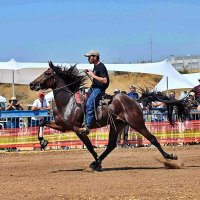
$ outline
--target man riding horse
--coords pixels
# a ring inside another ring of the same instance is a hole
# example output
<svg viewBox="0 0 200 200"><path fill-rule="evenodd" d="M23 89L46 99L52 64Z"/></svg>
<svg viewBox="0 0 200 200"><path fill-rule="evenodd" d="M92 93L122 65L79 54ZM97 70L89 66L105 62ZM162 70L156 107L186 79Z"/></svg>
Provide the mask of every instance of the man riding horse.
<svg viewBox="0 0 200 200"><path fill-rule="evenodd" d="M108 88L109 84L109 78L107 70L104 64L99 60L100 56L99 52L95 50L90 51L90 52L85 54L86 57L88 57L88 61L90 64L94 64L94 66L93 71L89 70L88 69L86 73L93 78L92 84L88 92L89 96L89 97L86 104L86 120L84 126L79 129L79 133L83 135L85 135L89 134L94 118L95 108L97 108L97 105L100 98L101 97L105 94L105 90Z"/></svg>
<svg viewBox="0 0 200 200"><path fill-rule="evenodd" d="M71 131L75 132L76 134L87 148L95 160L89 165L92 170L101 170L103 161L117 145L117 139L118 135L123 128L128 125L135 130L144 136L151 144L155 145L165 159L171 159L175 160L179 158L176 155L165 152L154 135L151 134L145 125L142 108L139 103L124 94L116 94L109 106L103 104L101 109L102 113L102 117L98 120L94 118L90 111L94 112L94 102L100 93L101 95L109 85L109 80L106 68L98 59L100 53L92 51L89 55L86 54L90 63L95 64L94 71L88 71L89 76L93 76L93 84L90 90L92 100L89 99L87 103L91 108L87 108L86 121L86 125L85 129L81 129L84 119L84 113L82 107L76 103L75 93L84 85L85 77L78 70L76 66L72 66L63 73L62 67L56 66L50 61L49 64L49 68L33 81L30 84L30 89L36 91L49 89L49 88L53 90L54 98L57 109L53 110L54 121L43 121L40 125L38 133L38 137L41 146L41 150L44 150L48 143L48 141L44 139L43 127L46 126L62 132ZM105 150L99 155L95 152L94 147L87 134L88 134L92 119L94 120L91 128L97 128L109 125L108 144ZM93 103L91 107L91 102Z"/></svg>

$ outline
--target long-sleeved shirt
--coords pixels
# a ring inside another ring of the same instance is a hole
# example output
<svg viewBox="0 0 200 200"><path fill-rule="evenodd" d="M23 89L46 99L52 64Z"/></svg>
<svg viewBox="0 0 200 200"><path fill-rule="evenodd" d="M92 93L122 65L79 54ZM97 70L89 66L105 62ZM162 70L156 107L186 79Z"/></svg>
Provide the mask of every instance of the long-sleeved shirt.
<svg viewBox="0 0 200 200"><path fill-rule="evenodd" d="M135 93L131 92L127 94L130 98L137 100L139 97L138 93Z"/></svg>

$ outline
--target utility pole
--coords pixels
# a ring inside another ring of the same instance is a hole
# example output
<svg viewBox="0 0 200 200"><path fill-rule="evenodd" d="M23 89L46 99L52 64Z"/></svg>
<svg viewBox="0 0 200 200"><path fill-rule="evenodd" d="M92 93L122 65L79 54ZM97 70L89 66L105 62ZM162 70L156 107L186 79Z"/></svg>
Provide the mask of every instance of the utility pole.
<svg viewBox="0 0 200 200"><path fill-rule="evenodd" d="M150 58L151 64L153 59L152 56L152 39L153 41L152 36L152 16L150 12L148 10L147 13L149 18L148 22L149 20L149 38L150 52Z"/></svg>

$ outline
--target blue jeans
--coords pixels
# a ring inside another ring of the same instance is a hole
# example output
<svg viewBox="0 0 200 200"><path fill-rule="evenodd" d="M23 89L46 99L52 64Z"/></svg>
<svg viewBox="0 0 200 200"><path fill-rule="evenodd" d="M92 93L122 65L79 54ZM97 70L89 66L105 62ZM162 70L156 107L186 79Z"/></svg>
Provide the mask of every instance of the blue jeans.
<svg viewBox="0 0 200 200"><path fill-rule="evenodd" d="M98 88L90 88L88 92L89 96L89 97L86 104L86 124L88 128L91 128L93 122L95 109L97 109L98 103L98 102L100 98L104 93L105 92Z"/></svg>

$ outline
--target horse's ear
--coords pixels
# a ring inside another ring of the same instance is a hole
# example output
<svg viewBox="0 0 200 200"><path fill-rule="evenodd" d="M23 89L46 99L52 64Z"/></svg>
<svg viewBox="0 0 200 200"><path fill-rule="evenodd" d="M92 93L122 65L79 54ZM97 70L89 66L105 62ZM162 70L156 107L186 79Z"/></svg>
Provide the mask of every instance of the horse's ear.
<svg viewBox="0 0 200 200"><path fill-rule="evenodd" d="M50 68L54 71L55 71L55 67L53 63L51 62L53 61L48 61L49 65Z"/></svg>

